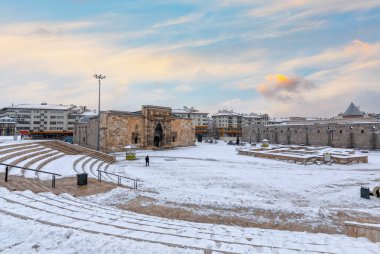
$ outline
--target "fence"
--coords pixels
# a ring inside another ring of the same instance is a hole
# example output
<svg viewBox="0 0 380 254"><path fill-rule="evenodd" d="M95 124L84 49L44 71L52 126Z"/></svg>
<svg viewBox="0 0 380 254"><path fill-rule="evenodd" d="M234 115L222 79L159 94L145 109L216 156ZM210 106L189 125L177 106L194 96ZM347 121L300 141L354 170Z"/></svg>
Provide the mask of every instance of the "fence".
<svg viewBox="0 0 380 254"><path fill-rule="evenodd" d="M104 172L106 171L97 170L98 172L98 181L101 182L102 180L102 173L105 173L107 175L112 175L117 177L118 179L118 186L122 186L121 182L122 178L125 179L127 179L133 181L134 185L133 184L133 189L137 189L137 184L138 180L123 176L112 173Z"/></svg>
<svg viewBox="0 0 380 254"><path fill-rule="evenodd" d="M5 175L5 182L8 182L9 169L13 167L13 168L17 168L25 170L32 171L40 173L48 174L52 175L52 187L55 188L56 176L62 176L59 174L53 173L39 170L27 168L14 165L2 163L0 163L0 165L2 165L6 166Z"/></svg>

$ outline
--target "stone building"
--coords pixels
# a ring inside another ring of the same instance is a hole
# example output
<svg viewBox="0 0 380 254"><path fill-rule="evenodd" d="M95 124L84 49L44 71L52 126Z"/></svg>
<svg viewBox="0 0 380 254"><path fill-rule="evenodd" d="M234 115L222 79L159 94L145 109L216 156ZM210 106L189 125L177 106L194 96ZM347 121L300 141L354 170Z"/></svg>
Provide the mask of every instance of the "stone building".
<svg viewBox="0 0 380 254"><path fill-rule="evenodd" d="M194 132L191 119L182 119L173 115L171 108L155 106L142 106L142 110L137 112L113 111L102 112L100 116L100 150L107 152L116 151L122 151L124 147L130 144L134 144L140 148L169 148L173 147L194 145ZM82 119L74 128L74 143L83 146L96 149L97 143L97 132L98 116Z"/></svg>
<svg viewBox="0 0 380 254"><path fill-rule="evenodd" d="M257 125L250 127L243 127L242 134L242 140L248 142L260 142L264 139L268 139L270 143L279 144L292 144L314 146L329 146L345 148L376 149L380 149L380 122L374 118L368 118L365 114L361 113L361 118L359 115L359 110L353 109L352 103L342 118L298 121L290 121L282 124L262 125Z"/></svg>

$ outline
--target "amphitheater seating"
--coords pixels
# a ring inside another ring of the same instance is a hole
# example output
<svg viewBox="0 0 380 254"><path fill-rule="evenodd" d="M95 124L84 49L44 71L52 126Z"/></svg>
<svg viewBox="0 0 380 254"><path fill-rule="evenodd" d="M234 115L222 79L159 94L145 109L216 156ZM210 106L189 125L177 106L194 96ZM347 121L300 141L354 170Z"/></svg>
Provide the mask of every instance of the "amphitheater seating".
<svg viewBox="0 0 380 254"><path fill-rule="evenodd" d="M39 164L38 165L36 168L36 170L38 170L36 173L37 176L38 174L39 169L40 170L46 165L54 160L58 159L64 156L64 154L57 154L46 160L45 160Z"/></svg>
<svg viewBox="0 0 380 254"><path fill-rule="evenodd" d="M33 157L40 156L38 155L46 154L52 151L52 150L48 149L50 150L43 150L38 152L32 153L28 153L28 154L17 159L9 163L10 165L15 166L23 161L27 160Z"/></svg>
<svg viewBox="0 0 380 254"><path fill-rule="evenodd" d="M41 156L39 156L35 158L34 159L29 161L25 164L24 165L25 168L29 168L32 165L36 163L45 159L46 158L57 155L58 154L60 153L58 152L53 152L51 153L45 154ZM24 171L21 172L23 172L22 174L24 175Z"/></svg>
<svg viewBox="0 0 380 254"><path fill-rule="evenodd" d="M61 141L48 141L44 142L41 142L41 145L43 145L47 147L52 149L57 150L66 154L73 155L84 154L90 157L104 161L111 164L116 162L116 161L115 157L101 152L90 149L83 147L78 146L69 144Z"/></svg>
<svg viewBox="0 0 380 254"><path fill-rule="evenodd" d="M31 192L10 192L0 188L0 213L6 214L20 218L35 220L41 223L60 227L71 228L87 232L111 235L121 238L166 245L171 247L186 248L207 253L336 253L334 246L339 246L343 250L349 250L353 253L369 253L369 249L374 253L380 252L380 246L374 243L341 235L313 234L308 233L233 227L229 226L178 221L138 214L82 200L66 194L58 196L48 193L35 194Z"/></svg>
<svg viewBox="0 0 380 254"><path fill-rule="evenodd" d="M29 144L22 143L18 143L20 144L15 144L0 146L0 150L8 149L9 148L24 147L27 145L33 145L36 143L27 143Z"/></svg>
<svg viewBox="0 0 380 254"><path fill-rule="evenodd" d="M21 155L28 154L32 152L40 151L46 149L43 147L36 146L38 147L31 149L24 149L18 152L9 154L0 158L0 163L3 163L5 161Z"/></svg>
<svg viewBox="0 0 380 254"><path fill-rule="evenodd" d="M32 168L39 171L49 163L66 155L83 155L74 161L73 168L76 173L89 173L96 177L97 177L96 169L108 168L110 164L116 162L115 157L107 154L89 149L59 141L41 141L39 142L14 144L10 145L0 146L0 163L13 159L9 164L12 166L19 166L24 161L28 161L21 166L27 168L34 167ZM115 181L110 177L106 177L103 179L110 181ZM25 176L25 170L21 169L21 174ZM38 172L35 173L38 177Z"/></svg>
<svg viewBox="0 0 380 254"><path fill-rule="evenodd" d="M14 152L25 150L27 150L32 148L41 147L38 145L25 145L24 143L24 146L18 146L14 148L3 150L0 151L0 155L7 154Z"/></svg>

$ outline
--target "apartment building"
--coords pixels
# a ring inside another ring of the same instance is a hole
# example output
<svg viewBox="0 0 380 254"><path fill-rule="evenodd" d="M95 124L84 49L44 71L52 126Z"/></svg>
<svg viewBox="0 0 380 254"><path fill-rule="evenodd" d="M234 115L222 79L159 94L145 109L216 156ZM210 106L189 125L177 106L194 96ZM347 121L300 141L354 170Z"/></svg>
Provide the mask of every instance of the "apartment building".
<svg viewBox="0 0 380 254"><path fill-rule="evenodd" d="M265 125L269 124L269 116L266 114L261 114L251 113L249 114L243 114L242 117L242 127L247 127L255 125Z"/></svg>
<svg viewBox="0 0 380 254"><path fill-rule="evenodd" d="M0 110L0 116L16 119L17 131L28 131L31 133L41 132L50 133L48 132L54 133L67 132L72 134L74 123L78 121L83 115L88 112L87 108L85 106L67 105L56 105L44 103L39 104L22 104L6 107Z"/></svg>
<svg viewBox="0 0 380 254"><path fill-rule="evenodd" d="M220 110L216 113L212 117L214 121L214 127L216 131L216 135L220 137L236 137L241 136L242 124L242 114L233 112L232 110Z"/></svg>

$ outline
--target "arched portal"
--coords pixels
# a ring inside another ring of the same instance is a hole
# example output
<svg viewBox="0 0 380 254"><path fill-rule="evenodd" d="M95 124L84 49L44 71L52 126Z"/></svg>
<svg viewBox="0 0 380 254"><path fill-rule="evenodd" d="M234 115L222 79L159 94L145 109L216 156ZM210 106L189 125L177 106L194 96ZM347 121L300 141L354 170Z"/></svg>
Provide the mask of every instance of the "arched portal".
<svg viewBox="0 0 380 254"><path fill-rule="evenodd" d="M159 147L162 145L163 135L163 130L161 124L162 123L157 123L156 128L155 126L154 137L154 146Z"/></svg>

